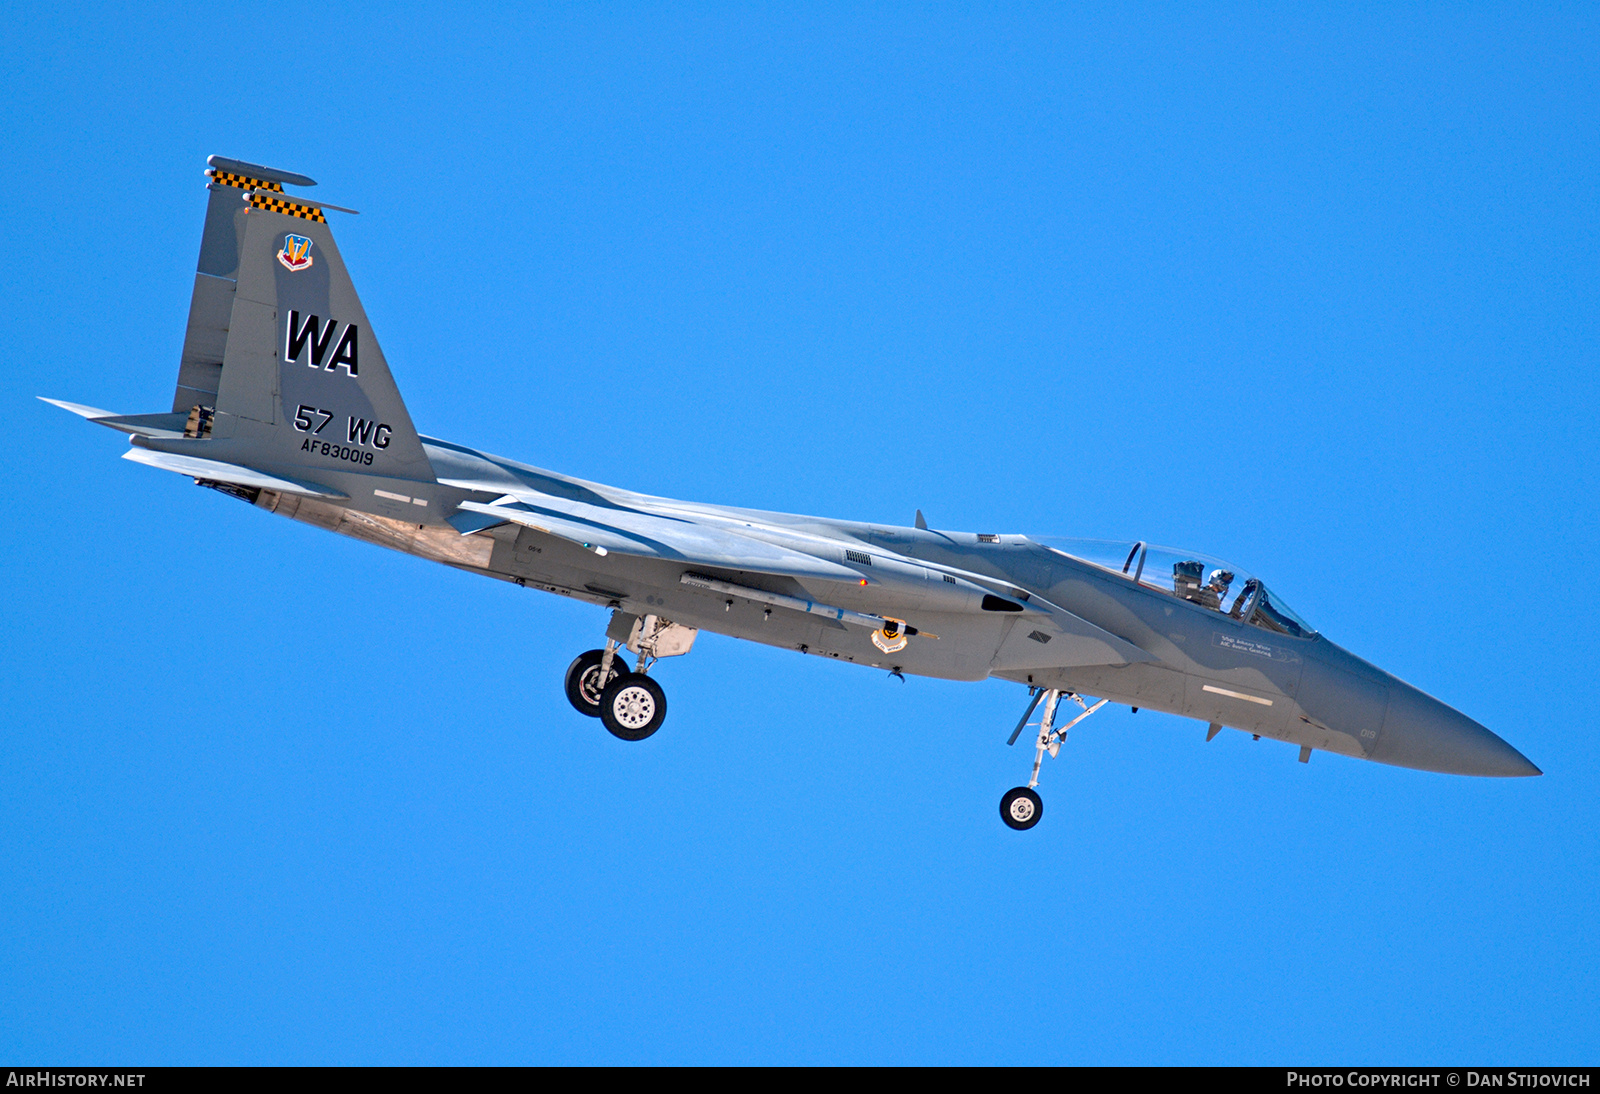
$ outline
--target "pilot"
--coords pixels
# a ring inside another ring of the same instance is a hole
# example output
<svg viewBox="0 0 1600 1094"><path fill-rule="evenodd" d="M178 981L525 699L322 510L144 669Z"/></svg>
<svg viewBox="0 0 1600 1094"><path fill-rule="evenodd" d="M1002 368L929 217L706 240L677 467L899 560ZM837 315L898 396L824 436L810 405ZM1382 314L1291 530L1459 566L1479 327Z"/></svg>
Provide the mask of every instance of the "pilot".
<svg viewBox="0 0 1600 1094"><path fill-rule="evenodd" d="M1235 577L1232 572L1219 568L1211 572L1205 585L1200 591L1200 603L1206 607L1221 611L1223 602Z"/></svg>

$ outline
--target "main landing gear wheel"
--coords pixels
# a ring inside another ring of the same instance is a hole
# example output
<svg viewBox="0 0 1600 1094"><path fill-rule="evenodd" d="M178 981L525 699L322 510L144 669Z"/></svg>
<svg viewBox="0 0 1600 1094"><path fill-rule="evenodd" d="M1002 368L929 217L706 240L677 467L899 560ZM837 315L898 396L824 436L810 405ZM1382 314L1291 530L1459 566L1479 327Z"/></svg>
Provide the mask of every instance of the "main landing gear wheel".
<svg viewBox="0 0 1600 1094"><path fill-rule="evenodd" d="M625 666L619 657L614 658L611 671L605 680L600 680L600 670L605 650L595 649L580 654L570 665L565 675L565 693L573 707L584 715L597 718L601 716L600 700L605 685L623 675Z"/></svg>
<svg viewBox="0 0 1600 1094"><path fill-rule="evenodd" d="M606 729L620 739L632 741L642 740L653 734L663 724L666 711L666 699L662 688L650 677L641 673L628 673L610 681L600 695L599 714Z"/></svg>
<svg viewBox="0 0 1600 1094"><path fill-rule="evenodd" d="M1002 798L1000 804L1000 814L1005 824L1014 830L1027 830L1037 824L1042 815L1042 802L1039 796L1033 789L1026 787L1017 787L1007 792Z"/></svg>

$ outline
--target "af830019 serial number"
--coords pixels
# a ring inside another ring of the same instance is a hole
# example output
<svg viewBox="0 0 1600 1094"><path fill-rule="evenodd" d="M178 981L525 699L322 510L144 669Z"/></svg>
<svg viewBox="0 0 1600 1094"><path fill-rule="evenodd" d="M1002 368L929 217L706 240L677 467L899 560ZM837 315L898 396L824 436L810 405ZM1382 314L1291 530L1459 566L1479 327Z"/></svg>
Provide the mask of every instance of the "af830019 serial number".
<svg viewBox="0 0 1600 1094"><path fill-rule="evenodd" d="M371 466L374 458L374 452L340 445L336 442L322 442L308 438L303 442L301 451L317 454L335 459Z"/></svg>

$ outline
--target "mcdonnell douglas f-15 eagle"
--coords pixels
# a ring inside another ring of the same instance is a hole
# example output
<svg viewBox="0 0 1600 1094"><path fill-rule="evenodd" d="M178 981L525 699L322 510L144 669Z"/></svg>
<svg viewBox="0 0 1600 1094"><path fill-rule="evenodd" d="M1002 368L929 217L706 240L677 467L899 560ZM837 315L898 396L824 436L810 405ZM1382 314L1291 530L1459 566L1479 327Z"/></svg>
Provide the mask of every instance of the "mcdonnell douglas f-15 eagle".
<svg viewBox="0 0 1600 1094"><path fill-rule="evenodd" d="M1010 740L1035 729L1032 777L1000 800L1001 819L1014 829L1030 829L1043 814L1036 788L1043 757L1056 755L1069 730L1111 701L1207 722L1209 741L1225 726L1296 744L1303 762L1317 749L1417 769L1480 776L1535 776L1540 770L1489 729L1320 636L1257 577L1216 559L1148 544L931 530L918 511L914 527L895 527L675 501L575 479L417 433L331 235L326 211L350 212L283 189L315 185L303 175L211 156L208 205L176 388L170 411L126 416L58 400L46 400L130 436L125 458L174 472L272 513L459 568L611 609L604 646L578 655L564 677L568 701L624 741L644 740L664 724L667 697L651 671L657 660L688 653L700 629L888 671L957 680L1005 679L1028 689L1029 703Z"/></svg>

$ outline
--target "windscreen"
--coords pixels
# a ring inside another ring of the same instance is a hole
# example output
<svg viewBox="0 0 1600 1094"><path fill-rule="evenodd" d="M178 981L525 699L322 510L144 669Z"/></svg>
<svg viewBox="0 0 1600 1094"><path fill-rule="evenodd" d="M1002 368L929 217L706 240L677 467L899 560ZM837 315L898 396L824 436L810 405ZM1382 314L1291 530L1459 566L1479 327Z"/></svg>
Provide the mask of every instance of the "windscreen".
<svg viewBox="0 0 1600 1094"><path fill-rule="evenodd" d="M1318 633L1254 576L1219 559L1198 553L1135 542L1044 537L1033 539L1040 544L1164 594L1182 599L1254 627L1298 638L1316 638Z"/></svg>
<svg viewBox="0 0 1600 1094"><path fill-rule="evenodd" d="M1115 573L1131 576L1144 545L1140 542L1052 537L1028 537L1035 542Z"/></svg>

